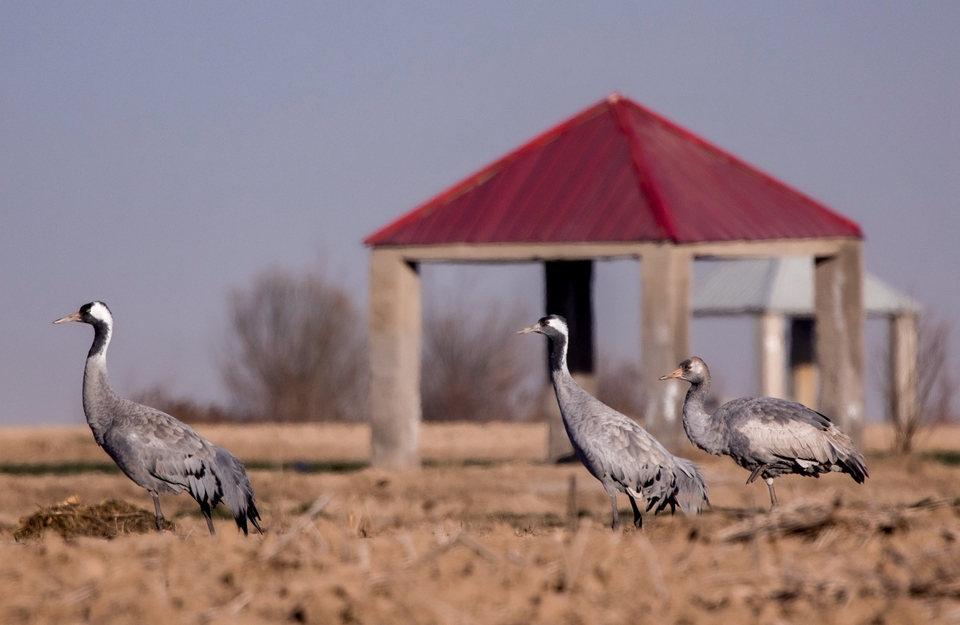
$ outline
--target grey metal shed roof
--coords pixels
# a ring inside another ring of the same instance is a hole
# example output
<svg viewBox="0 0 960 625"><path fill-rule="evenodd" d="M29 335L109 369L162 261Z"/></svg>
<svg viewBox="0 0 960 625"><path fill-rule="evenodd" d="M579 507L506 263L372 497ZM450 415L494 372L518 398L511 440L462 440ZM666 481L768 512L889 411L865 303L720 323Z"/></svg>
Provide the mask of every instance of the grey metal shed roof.
<svg viewBox="0 0 960 625"><path fill-rule="evenodd" d="M812 258L803 256L765 259L750 259L718 261L716 268L695 281L692 304L695 316L754 314L770 311L793 316L812 316L814 312L814 271ZM877 316L920 311L920 303L867 273L864 282L864 295L867 314Z"/></svg>

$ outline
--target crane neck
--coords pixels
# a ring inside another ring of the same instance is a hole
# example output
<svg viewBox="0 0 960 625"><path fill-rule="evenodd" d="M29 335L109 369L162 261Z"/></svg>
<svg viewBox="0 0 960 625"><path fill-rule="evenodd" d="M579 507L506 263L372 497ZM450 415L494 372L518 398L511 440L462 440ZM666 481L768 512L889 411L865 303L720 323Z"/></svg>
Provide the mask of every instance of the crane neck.
<svg viewBox="0 0 960 625"><path fill-rule="evenodd" d="M710 379L708 374L701 382L691 383L686 395L683 407L682 418L684 429L689 439L698 447L710 453L719 454L720 437L711 421L711 416L705 410L705 401L710 389Z"/></svg>
<svg viewBox="0 0 960 625"><path fill-rule="evenodd" d="M96 320L91 324L94 328L95 334L93 343L88 353L88 360L93 357L99 354L105 359L107 349L109 345L112 335L112 324L105 321Z"/></svg>
<svg viewBox="0 0 960 625"><path fill-rule="evenodd" d="M569 371L567 363L567 358L568 342L567 337L562 334L554 334L549 336L548 347L548 358L550 369L551 378L556 380L558 376L563 377L571 377Z"/></svg>
<svg viewBox="0 0 960 625"><path fill-rule="evenodd" d="M568 434L573 439L577 435L573 432L586 417L581 411L569 409L573 404L590 401L587 393L572 376L569 371L567 361L567 352L568 338L562 334L553 334L548 336L548 355L551 379L557 399L562 419Z"/></svg>
<svg viewBox="0 0 960 625"><path fill-rule="evenodd" d="M112 419L112 412L109 408L118 401L118 397L111 388L108 375L106 361L106 354L113 330L109 324L102 322L93 323L95 334L94 340L87 357L84 373L83 388L83 405L86 419L91 428L98 443L102 445L104 432Z"/></svg>

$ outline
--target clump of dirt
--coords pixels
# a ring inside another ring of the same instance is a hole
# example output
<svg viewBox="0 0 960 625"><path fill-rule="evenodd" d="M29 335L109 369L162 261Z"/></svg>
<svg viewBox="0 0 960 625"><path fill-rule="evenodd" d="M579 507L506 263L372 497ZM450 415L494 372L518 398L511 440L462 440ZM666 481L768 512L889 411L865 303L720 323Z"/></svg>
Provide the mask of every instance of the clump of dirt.
<svg viewBox="0 0 960 625"><path fill-rule="evenodd" d="M69 539L81 536L110 539L122 534L142 534L156 530L155 515L124 501L111 499L92 506L84 504L75 496L53 506L42 508L30 516L22 518L13 535L17 541L41 540L47 530L52 530L65 539ZM165 520L165 528L176 532L175 525Z"/></svg>

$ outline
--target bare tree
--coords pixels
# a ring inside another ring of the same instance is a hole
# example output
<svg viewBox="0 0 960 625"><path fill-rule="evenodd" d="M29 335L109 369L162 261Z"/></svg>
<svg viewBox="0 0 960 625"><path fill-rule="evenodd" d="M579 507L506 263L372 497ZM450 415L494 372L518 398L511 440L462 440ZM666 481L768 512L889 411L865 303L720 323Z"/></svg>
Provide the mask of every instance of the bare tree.
<svg viewBox="0 0 960 625"><path fill-rule="evenodd" d="M942 318L925 316L921 320L917 333L917 361L908 367L904 374L906 385L914 387L916 391L901 397L897 393L905 393L892 378L889 367L894 366L888 353L888 369L880 385L890 407L901 405L901 410L893 409L889 415L894 432L893 451L897 453L908 453L912 450L916 435L926 426L951 421L954 400L958 386L951 369L949 346L952 325Z"/></svg>
<svg viewBox="0 0 960 625"><path fill-rule="evenodd" d="M515 337L517 330L523 326L527 316L516 310L505 313L498 304L479 310L459 298L452 303L429 309L425 317L421 387L423 420L428 421L444 421L461 420L480 422L496 420L512 421L529 419L533 413L542 369L531 357L532 351Z"/></svg>
<svg viewBox="0 0 960 625"><path fill-rule="evenodd" d="M239 411L249 417L275 421L363 421L367 414L367 362L364 326L355 305L345 290L322 275L296 276L275 270L260 276L250 291L235 291L230 298L230 330L222 370L223 378Z"/></svg>

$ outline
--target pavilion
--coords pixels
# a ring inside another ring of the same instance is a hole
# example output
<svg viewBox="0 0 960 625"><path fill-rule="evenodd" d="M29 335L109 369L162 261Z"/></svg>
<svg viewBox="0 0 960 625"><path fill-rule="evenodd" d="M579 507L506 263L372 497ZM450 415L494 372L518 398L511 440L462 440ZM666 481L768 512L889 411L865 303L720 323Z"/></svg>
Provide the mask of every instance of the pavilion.
<svg viewBox="0 0 960 625"><path fill-rule="evenodd" d="M370 235L364 243L371 248L370 283L370 320L372 463L377 466L407 468L419 466L421 299L418 265L428 262L543 262L545 267L545 309L566 316L571 325L570 370L589 389L594 387L594 330L591 288L594 259L629 258L640 259L642 380L647 403L644 426L666 446L677 451L685 446L680 414L685 389L680 381L659 382L657 378L691 355L692 269L694 259L803 256L813 259L817 357L821 380L818 405L860 444L864 409L864 304L862 231L856 223L631 100L616 93L545 132ZM565 434L555 421L551 423L550 458L556 458L566 451Z"/></svg>

